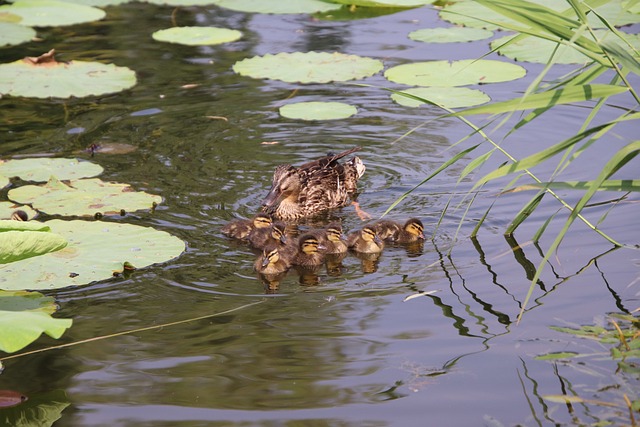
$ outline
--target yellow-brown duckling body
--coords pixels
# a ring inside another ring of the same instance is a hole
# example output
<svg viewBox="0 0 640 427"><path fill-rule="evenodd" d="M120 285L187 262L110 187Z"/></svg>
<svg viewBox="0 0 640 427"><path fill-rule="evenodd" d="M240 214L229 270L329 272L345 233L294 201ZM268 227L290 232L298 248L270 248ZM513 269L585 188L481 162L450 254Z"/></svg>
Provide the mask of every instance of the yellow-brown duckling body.
<svg viewBox="0 0 640 427"><path fill-rule="evenodd" d="M240 219L231 221L221 228L221 232L229 237L243 240L247 239L252 230L257 229L268 229L273 223L272 217L268 214L264 213L260 213L251 219Z"/></svg>
<svg viewBox="0 0 640 427"><path fill-rule="evenodd" d="M256 260L254 264L254 269L259 273L265 275L274 275L286 272L291 267L291 262L285 257L281 256L277 248L269 251L264 251Z"/></svg>
<svg viewBox="0 0 640 427"><path fill-rule="evenodd" d="M329 209L346 206L357 189L357 182L364 172L365 167L361 160L355 156L343 164L337 161L361 148L356 147L338 154L330 154L317 160L295 167L287 164L278 166L273 174L272 186L263 203L263 210L273 216L282 220L294 220L310 216Z"/></svg>
<svg viewBox="0 0 640 427"><path fill-rule="evenodd" d="M312 232L319 238L320 244L326 248L324 252L326 254L339 254L346 253L348 249L346 242L346 238L343 232L342 226L338 221L330 224L322 230L316 230Z"/></svg>
<svg viewBox="0 0 640 427"><path fill-rule="evenodd" d="M373 226L381 239L390 242L402 244L418 242L424 240L424 227L421 221L416 218L410 218L402 225L394 221L386 220L376 222Z"/></svg>
<svg viewBox="0 0 640 427"><path fill-rule="evenodd" d="M318 238L313 234L304 234L298 241L298 252L293 256L292 263L294 265L306 268L312 268L317 267L323 264L325 259L325 255L324 253L325 247L321 245Z"/></svg>
<svg viewBox="0 0 640 427"><path fill-rule="evenodd" d="M381 253L384 247L384 242L378 235L375 229L371 226L366 226L360 230L350 233L347 238L347 246L355 252L366 253Z"/></svg>
<svg viewBox="0 0 640 427"><path fill-rule="evenodd" d="M286 225L281 222L276 222L267 228L256 228L251 231L248 237L248 240L251 246L260 250L266 250L268 251L275 248L283 248L287 243L287 238L285 233L286 229Z"/></svg>

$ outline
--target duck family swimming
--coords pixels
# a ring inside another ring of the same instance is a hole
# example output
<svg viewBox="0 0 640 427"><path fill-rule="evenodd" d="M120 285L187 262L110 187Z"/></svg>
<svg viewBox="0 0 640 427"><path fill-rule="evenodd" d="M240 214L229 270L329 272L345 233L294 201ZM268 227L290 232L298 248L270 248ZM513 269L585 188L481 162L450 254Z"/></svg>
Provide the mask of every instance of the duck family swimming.
<svg viewBox="0 0 640 427"><path fill-rule="evenodd" d="M421 244L424 240L424 227L419 218L410 218L404 223L388 220L382 220L368 224L345 237L342 225L338 222L333 222L321 229L303 229L301 237L289 234L286 222L296 224L298 220L332 209L347 206L357 193L357 184L366 169L361 159L355 155L341 164L340 160L359 150L360 146L335 154L330 154L296 167L288 164L276 166L271 187L263 203L263 212L257 214L254 218L231 221L222 228L223 234L246 242L260 254L254 263L254 270L264 276L283 275L292 267L314 270L328 261L330 256L339 256L341 261L349 251L359 256L380 256L386 244L395 245Z"/></svg>

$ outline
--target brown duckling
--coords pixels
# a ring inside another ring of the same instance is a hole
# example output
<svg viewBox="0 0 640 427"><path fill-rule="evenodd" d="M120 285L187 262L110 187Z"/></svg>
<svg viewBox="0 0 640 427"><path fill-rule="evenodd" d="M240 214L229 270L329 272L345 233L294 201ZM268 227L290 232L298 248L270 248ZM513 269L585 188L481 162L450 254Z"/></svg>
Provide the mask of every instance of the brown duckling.
<svg viewBox="0 0 640 427"><path fill-rule="evenodd" d="M378 253L382 251L384 247L384 242L378 235L375 229L371 226L366 226L360 230L350 233L347 238L347 246L354 251L364 253Z"/></svg>
<svg viewBox="0 0 640 427"><path fill-rule="evenodd" d="M417 242L425 239L424 232L424 227L421 221L416 218L409 218L403 226L394 221L386 220L376 222L373 226L382 240L400 244Z"/></svg>
<svg viewBox="0 0 640 427"><path fill-rule="evenodd" d="M287 242L287 238L285 234L286 226L283 222L276 222L267 228L255 228L249 233L248 240L251 246L260 250L268 250L276 248L282 248Z"/></svg>
<svg viewBox="0 0 640 427"><path fill-rule="evenodd" d="M272 186L263 203L263 210L282 220L295 220L316 214L323 211L348 205L351 197L357 191L357 181L362 175L366 168L357 156L342 164L338 160L360 149L360 146L337 154L331 154L311 162L306 163L298 167L287 164L277 166L272 179Z"/></svg>
<svg viewBox="0 0 640 427"><path fill-rule="evenodd" d="M343 233L342 225L338 222L333 222L323 229L321 230L316 230L311 233L315 234L319 238L320 244L326 248L325 253L328 254L337 254L346 253L348 249L346 242L346 238Z"/></svg>
<svg viewBox="0 0 640 427"><path fill-rule="evenodd" d="M221 232L227 236L230 237L243 240L248 238L252 230L257 229L270 227L273 222L271 216L265 213L260 213L251 219L240 219L231 221L221 228Z"/></svg>
<svg viewBox="0 0 640 427"><path fill-rule="evenodd" d="M313 234L305 234L298 239L298 251L292 259L292 264L303 267L316 267L322 265L325 259L325 255L324 253L325 247L320 242L317 236Z"/></svg>
<svg viewBox="0 0 640 427"><path fill-rule="evenodd" d="M285 257L281 256L278 249L276 248L269 251L264 251L256 260L254 264L254 269L259 273L265 275L275 275L287 271L291 265L290 261Z"/></svg>

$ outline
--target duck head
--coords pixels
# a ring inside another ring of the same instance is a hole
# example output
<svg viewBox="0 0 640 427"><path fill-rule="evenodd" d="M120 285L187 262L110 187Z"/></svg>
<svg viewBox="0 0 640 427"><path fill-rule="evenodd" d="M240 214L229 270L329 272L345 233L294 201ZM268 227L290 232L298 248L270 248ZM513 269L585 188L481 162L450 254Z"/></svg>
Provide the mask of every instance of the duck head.
<svg viewBox="0 0 640 427"><path fill-rule="evenodd" d="M263 206L267 208L276 205L278 201L289 198L296 197L300 190L300 178L298 173L298 169L290 165L281 165L276 168L273 178L272 186L269 192L263 202Z"/></svg>

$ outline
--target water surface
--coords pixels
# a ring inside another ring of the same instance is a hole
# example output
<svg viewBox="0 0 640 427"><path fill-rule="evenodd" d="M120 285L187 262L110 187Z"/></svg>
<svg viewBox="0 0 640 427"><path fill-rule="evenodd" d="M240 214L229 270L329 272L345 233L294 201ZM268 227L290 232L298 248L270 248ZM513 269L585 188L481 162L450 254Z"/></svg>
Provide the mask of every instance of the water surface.
<svg viewBox="0 0 640 427"><path fill-rule="evenodd" d="M548 198L512 239L502 235L511 218L531 194L502 195L477 238L469 237L477 221L494 200L500 186L487 186L478 194L471 210L452 209L470 188L470 179L456 185L461 166L452 167L416 191L388 216L399 221L419 216L427 226L428 238L421 249L388 248L376 264L349 255L338 272L322 270L317 277L302 277L292 272L270 291L251 271L255 254L245 246L224 237L218 230L230 219L255 215L270 185L272 171L278 163L299 164L329 152L362 146L361 157L367 166L358 201L374 218L461 148L451 146L470 130L434 108L406 109L395 104L379 88L348 85L300 85L238 77L230 69L235 61L254 55L299 50L337 51L381 58L387 67L413 60L477 58L487 51L486 42L433 46L411 41L405 35L418 28L445 25L429 7L364 20L340 22L317 21L307 16L252 15L215 8L179 8L175 14L178 25L212 25L240 29L247 35L240 41L222 46L195 48L153 42L151 32L171 25L172 9L134 3L108 9L106 21L68 28L39 30L42 42L0 50L0 60L7 62L56 48L60 59L100 60L130 67L138 72L139 84L128 92L94 99L55 101L4 98L2 102L2 157L41 155L90 157L81 150L93 143L117 142L136 145L138 151L124 156L98 155L92 159L106 169L101 179L130 183L134 188L162 195L165 201L154 213L139 212L111 220L162 228L188 242L187 252L174 261L102 283L51 292L61 307L56 316L74 319L73 327L58 341L43 337L31 349L220 313L214 317L106 339L6 361L0 389L18 389L37 402L62 411L56 426L139 426L254 425L269 426L548 425L595 421L588 409L549 402L541 396L571 391L585 398L615 382L613 363L599 360L597 373L577 370L574 364L539 361L534 356L553 351L595 351L593 345L550 330L551 325L602 323L604 314L637 309L638 254L628 249L615 249L579 223L547 267L534 291L522 323L515 324L535 269L561 223L553 223L538 247L528 239L560 205ZM508 148L518 158L575 133L589 110L583 106L567 106L508 140ZM280 118L276 109L294 94L297 100L334 100L356 104L360 113L351 119L327 122L301 122ZM630 125L600 142L565 173L566 179L584 179L584 168L592 168L638 134ZM637 196L631 195L606 217L605 231L629 244L638 243ZM522 81L481 87L495 100L504 100L523 90L543 67L525 63L529 73ZM351 231L363 225L350 206L329 214ZM363 81L374 86L390 86L380 75ZM610 208L604 205L588 212L596 220ZM404 301L406 297L435 289L437 293ZM535 171L543 176L554 170L551 164ZM506 131L502 127L491 134L499 142ZM551 76L560 76L570 68L560 67ZM452 195L449 213L439 220ZM616 117L620 112L612 109L605 117ZM489 167L505 160L496 156ZM577 196L562 192L571 202Z"/></svg>

